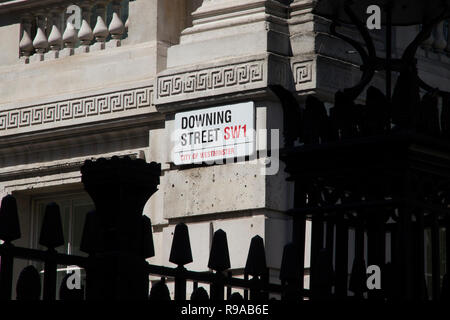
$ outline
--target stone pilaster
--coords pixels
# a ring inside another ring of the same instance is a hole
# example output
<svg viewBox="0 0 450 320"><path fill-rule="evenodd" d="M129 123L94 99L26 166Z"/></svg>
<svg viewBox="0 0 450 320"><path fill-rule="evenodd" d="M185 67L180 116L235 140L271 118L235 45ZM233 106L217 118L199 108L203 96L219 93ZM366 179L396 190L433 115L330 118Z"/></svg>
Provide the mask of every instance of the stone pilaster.
<svg viewBox="0 0 450 320"><path fill-rule="evenodd" d="M237 91L240 95L257 90L264 92L269 85L281 85L288 88L291 84L288 73L290 49L288 23L289 7L277 1L271 0L247 0L241 1L207 0L192 14L193 26L183 30L179 44L169 48L167 58L167 69L159 74L157 79L158 93L156 98L159 111L164 112L192 105L193 100L205 100L213 96L217 104L218 96L226 94L228 102Z"/></svg>

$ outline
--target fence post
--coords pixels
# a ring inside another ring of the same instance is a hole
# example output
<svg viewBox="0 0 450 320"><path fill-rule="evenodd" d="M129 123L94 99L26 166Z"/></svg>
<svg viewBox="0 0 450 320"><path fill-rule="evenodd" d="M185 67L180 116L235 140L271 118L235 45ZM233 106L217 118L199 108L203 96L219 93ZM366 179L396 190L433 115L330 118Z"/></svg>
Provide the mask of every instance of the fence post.
<svg viewBox="0 0 450 320"><path fill-rule="evenodd" d="M44 270L45 270L44 277L44 284L43 299L49 301L56 300L56 291L57 265L55 259L56 250L50 247L47 252L47 257L45 261Z"/></svg>
<svg viewBox="0 0 450 320"><path fill-rule="evenodd" d="M444 221L445 223L446 233L446 237L445 242L446 240L446 272L447 280L449 276L450 278L450 214L447 214ZM447 283L447 287L448 285L450 283ZM449 293L450 295L450 292L446 292ZM450 289L450 288L446 288L449 289Z"/></svg>
<svg viewBox="0 0 450 320"><path fill-rule="evenodd" d="M249 299L249 291L250 290L246 289L244 291L244 301L248 301ZM249 280L249 277L248 272L247 274L244 270L244 280L247 281Z"/></svg>
<svg viewBox="0 0 450 320"><path fill-rule="evenodd" d="M305 258L305 246L306 224L306 215L297 213L293 215L293 232L292 241L298 251L297 252L299 259L303 262L298 266L299 274L301 275L298 284L301 290L305 289L304 288L304 272L305 266L304 262ZM302 208L308 206L308 195L306 189L301 180L295 180L294 199L294 208Z"/></svg>
<svg viewBox="0 0 450 320"><path fill-rule="evenodd" d="M142 255L144 259L142 262L144 265L148 263L144 260L155 256L154 244L153 240L152 229L151 219L145 215L142 216L143 234ZM145 286L144 290L146 295L148 295L149 289L149 276L148 272L144 272L142 275Z"/></svg>
<svg viewBox="0 0 450 320"><path fill-rule="evenodd" d="M345 212L343 211L338 213L336 224L336 238L335 261L335 296L339 299L344 299L347 297L348 283L348 222L345 218Z"/></svg>
<svg viewBox="0 0 450 320"><path fill-rule="evenodd" d="M368 241L368 265L372 265L383 266L385 262L385 233L384 228L385 220L385 216L384 212L378 212L374 210L370 210L368 213L367 233ZM382 300L382 290L370 290L368 293L368 298L371 299ZM379 209L380 211L383 209Z"/></svg>
<svg viewBox="0 0 450 320"><path fill-rule="evenodd" d="M228 247L226 234L223 230L219 229L214 234L211 247L208 265L209 268L215 271L216 280L211 284L211 300L215 300L217 301L224 300L224 288L225 290L224 281L225 278L223 272L231 267Z"/></svg>
<svg viewBox="0 0 450 320"><path fill-rule="evenodd" d="M148 298L148 284L143 279L148 280L144 255L149 253L148 248L142 248L146 241L142 217L143 209L149 198L157 191L161 173L161 165L154 162L149 163L141 159L133 160L129 157L113 157L109 160L102 158L94 162L87 160L81 168L82 182L86 190L93 200L96 208L95 217L96 221L94 243L95 253L89 263L90 292L89 299L112 300L143 300Z"/></svg>
<svg viewBox="0 0 450 320"><path fill-rule="evenodd" d="M355 299L364 299L364 294L367 290L366 283L366 263L364 257L364 217L361 211L357 215L355 229L355 256L352 267L351 275L349 283L349 290L353 292L355 296Z"/></svg>
<svg viewBox="0 0 450 320"><path fill-rule="evenodd" d="M186 269L181 265L180 264L177 268L177 274L175 278L175 293L174 300L179 301L185 301L186 299L186 278L185 273Z"/></svg>
<svg viewBox="0 0 450 320"><path fill-rule="evenodd" d="M230 298L232 294L232 288L231 286L227 286L226 293L226 298L227 300L230 299ZM232 273L233 272L229 271L227 273L227 279L231 279L232 277Z"/></svg>
<svg viewBox="0 0 450 320"><path fill-rule="evenodd" d="M20 227L17 210L17 204L15 198L9 195L2 199L0 210L0 239L6 242L1 245L2 252L0 259L0 300L11 300L13 269L14 256L12 251L14 246L11 242L20 238L21 236Z"/></svg>
<svg viewBox="0 0 450 320"><path fill-rule="evenodd" d="M13 261L14 259L10 251L13 246L10 242L3 243L1 246L5 253L1 255L0 260L0 300L11 300L12 285L13 269Z"/></svg>
<svg viewBox="0 0 450 320"><path fill-rule="evenodd" d="M436 212L432 212L430 216L431 216L431 242L432 246L431 250L432 262L432 301L439 301L440 291L440 249L439 224L439 214ZM407 280L410 272L405 275L405 287L407 287ZM406 235L403 237L407 238L409 234L407 233L409 230L405 231ZM408 261L409 256L405 256L405 260ZM406 222L403 223L406 224ZM407 227L404 228L407 229ZM406 297L409 298L409 296Z"/></svg>
<svg viewBox="0 0 450 320"><path fill-rule="evenodd" d="M171 249L169 261L173 263L178 265L177 270L177 274L175 277L175 300L182 301L186 300L186 278L184 265L193 262L188 229L188 228L184 223L180 223L176 225Z"/></svg>
<svg viewBox="0 0 450 320"><path fill-rule="evenodd" d="M95 259L95 254L96 250L95 246L96 240L98 228L98 223L96 220L95 210L88 212L85 218L82 234L80 246L80 251L84 252L88 254L88 262L86 268L86 300L91 300L93 293L93 279L95 278L95 274L93 268L94 263L91 262Z"/></svg>
<svg viewBox="0 0 450 320"><path fill-rule="evenodd" d="M39 244L48 248L47 252L47 256L45 260L44 286L43 299L46 300L56 300L56 283L57 273L56 252L55 248L65 244L59 206L55 203L51 203L46 206L46 208L40 234Z"/></svg>
<svg viewBox="0 0 450 320"><path fill-rule="evenodd" d="M311 255L310 268L310 287L311 299L315 299L320 298L320 280L319 259L320 252L323 248L323 216L321 213L313 214L312 220L311 235L311 250L310 257Z"/></svg>

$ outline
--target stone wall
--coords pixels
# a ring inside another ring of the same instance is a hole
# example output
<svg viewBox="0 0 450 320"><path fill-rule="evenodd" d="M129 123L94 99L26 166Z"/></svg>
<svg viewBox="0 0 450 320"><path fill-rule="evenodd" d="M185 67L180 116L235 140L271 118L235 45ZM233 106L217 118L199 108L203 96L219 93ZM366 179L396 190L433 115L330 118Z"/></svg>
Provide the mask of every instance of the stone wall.
<svg viewBox="0 0 450 320"><path fill-rule="evenodd" d="M0 54L0 195L14 193L19 199L24 234L31 234L29 218L33 213L29 206L33 198L43 193L63 193L69 191L82 191L79 169L84 159L128 155L162 163L163 174L160 189L147 204L144 211L152 218L156 256L150 261L160 264L168 264L169 247L175 223L186 221L190 228L194 262L189 268L205 270L212 233L222 227L228 234L232 268L243 268L251 236L258 234L265 239L268 263L274 272L278 269L283 245L290 241L291 224L283 212L292 206L292 185L286 181L282 162L276 175L263 175L268 160L266 139L258 140L257 146L260 156L252 161L210 166L182 167L172 164L170 135L173 129L174 117L177 112L244 101L254 101L256 106L256 129L267 130L280 129L279 145L283 147L283 104L271 89L275 86L283 87L301 103L307 94L313 93L330 103L335 92L359 81L358 56L348 53L349 48L340 41L329 36L327 22L311 15L311 0L297 0L288 5L284 1L266 0L170 0L138 0L130 2L127 37L102 48L74 49L73 54L56 58L50 51L43 53L43 59L24 59L20 46L24 28L23 16L49 7L0 8L0 36L2 43ZM430 83L448 83L448 57L440 52L420 50L420 63ZM378 53L383 54L383 35L375 36ZM379 72L374 81L379 88L384 75ZM353 29L344 31L357 38Z"/></svg>

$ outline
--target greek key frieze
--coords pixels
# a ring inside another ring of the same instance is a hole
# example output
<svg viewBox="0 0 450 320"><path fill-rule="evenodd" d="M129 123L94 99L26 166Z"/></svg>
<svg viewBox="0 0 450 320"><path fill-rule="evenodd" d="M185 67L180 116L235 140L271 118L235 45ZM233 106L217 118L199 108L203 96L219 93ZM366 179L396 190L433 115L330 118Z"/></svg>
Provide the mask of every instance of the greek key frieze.
<svg viewBox="0 0 450 320"><path fill-rule="evenodd" d="M312 63L313 62L310 61L306 62L297 62L293 64L293 70L295 85L310 82L312 81Z"/></svg>
<svg viewBox="0 0 450 320"><path fill-rule="evenodd" d="M13 129L34 127L40 129L37 127L47 124L64 125L65 121L81 120L106 114L119 114L134 109L138 109L150 107L153 103L153 86L128 90L100 95L90 96L82 98L66 100L45 104L22 107L10 110L0 111L0 132Z"/></svg>
<svg viewBox="0 0 450 320"><path fill-rule="evenodd" d="M209 68L177 74L160 76L158 79L158 84L157 93L159 98L188 94L243 85L260 82L264 81L264 60L249 62Z"/></svg>

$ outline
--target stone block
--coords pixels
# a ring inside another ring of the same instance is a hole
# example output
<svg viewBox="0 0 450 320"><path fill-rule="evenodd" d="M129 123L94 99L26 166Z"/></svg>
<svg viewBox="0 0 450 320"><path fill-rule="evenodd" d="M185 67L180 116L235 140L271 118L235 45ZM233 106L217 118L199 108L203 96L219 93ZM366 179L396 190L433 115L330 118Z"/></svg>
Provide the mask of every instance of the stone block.
<svg viewBox="0 0 450 320"><path fill-rule="evenodd" d="M266 177L260 174L260 165L257 163L237 163L231 164L172 171L166 172L162 180L165 180L166 188L164 191L164 201L165 205L164 218L168 219L199 215L211 214L215 213L262 208L266 207Z"/></svg>

